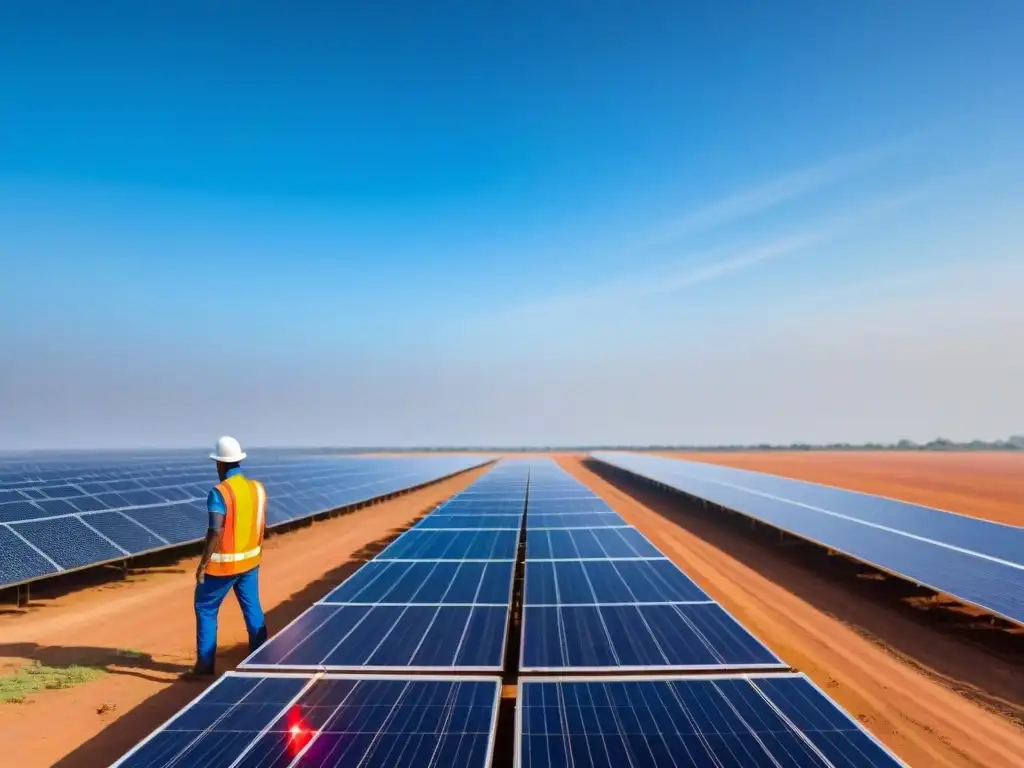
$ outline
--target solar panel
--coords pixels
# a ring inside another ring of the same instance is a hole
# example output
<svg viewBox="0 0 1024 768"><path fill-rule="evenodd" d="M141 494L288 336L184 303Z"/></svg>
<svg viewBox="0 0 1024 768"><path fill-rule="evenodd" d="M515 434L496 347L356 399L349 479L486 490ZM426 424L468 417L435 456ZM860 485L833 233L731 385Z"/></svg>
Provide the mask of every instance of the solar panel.
<svg viewBox="0 0 1024 768"><path fill-rule="evenodd" d="M692 602L710 601L709 596L669 560L604 560L526 561L525 599L526 605L557 605L635 603Z"/></svg>
<svg viewBox="0 0 1024 768"><path fill-rule="evenodd" d="M418 560L515 559L520 530L495 530L453 531L413 528L404 533L376 557L380 560L407 559Z"/></svg>
<svg viewBox="0 0 1024 768"><path fill-rule="evenodd" d="M500 671L503 667L508 606L436 605L350 605L316 604L242 663L241 668L356 670L461 671Z"/></svg>
<svg viewBox="0 0 1024 768"><path fill-rule="evenodd" d="M82 461L53 460L39 463L11 462L0 466L0 476L9 486L0 495L0 587L10 586L57 573L71 571L203 539L207 527L206 496L216 480L211 463L193 459L108 457L102 460ZM428 483L483 464L491 459L475 456L387 458L251 459L245 471L265 483L269 500L267 519L270 527Z"/></svg>
<svg viewBox="0 0 1024 768"><path fill-rule="evenodd" d="M346 765L393 767L459 766L485 768L491 762L501 681L492 678L378 677L367 675L326 675L302 676L229 673L116 764L114 768L284 768L297 762L309 768Z"/></svg>
<svg viewBox="0 0 1024 768"><path fill-rule="evenodd" d="M644 455L594 452L594 458L609 465L739 513L949 595L1017 623L1024 624L1024 529L980 520L915 505L819 485L724 467Z"/></svg>
<svg viewBox="0 0 1024 768"><path fill-rule="evenodd" d="M425 518L414 527L419 530L432 530L437 529L456 530L460 529L519 530L522 522L522 513L516 515L487 515L479 516L467 514L463 515L431 515Z"/></svg>
<svg viewBox="0 0 1024 768"><path fill-rule="evenodd" d="M541 679L521 681L516 716L516 768L617 768L621 766L821 766L825 768L881 768L903 764L891 753L801 674L690 677L575 679Z"/></svg>
<svg viewBox="0 0 1024 768"><path fill-rule="evenodd" d="M469 604L507 605L511 599L512 583L515 565L513 561L468 562L450 561L373 561L367 563L353 575L324 598L322 603Z"/></svg>
<svg viewBox="0 0 1024 768"><path fill-rule="evenodd" d="M624 528L574 529L527 529L527 556L529 560L546 559L612 558L665 557L635 528Z"/></svg>
<svg viewBox="0 0 1024 768"><path fill-rule="evenodd" d="M784 668L785 664L716 603L691 604L664 604L524 607L520 672L563 671L581 672L622 670L696 670Z"/></svg>

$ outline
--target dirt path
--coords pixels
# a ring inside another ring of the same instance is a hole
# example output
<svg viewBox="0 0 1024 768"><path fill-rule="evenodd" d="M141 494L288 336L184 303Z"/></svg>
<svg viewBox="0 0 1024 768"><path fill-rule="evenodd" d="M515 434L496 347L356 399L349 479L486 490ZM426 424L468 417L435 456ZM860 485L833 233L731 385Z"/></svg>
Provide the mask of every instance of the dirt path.
<svg viewBox="0 0 1024 768"><path fill-rule="evenodd" d="M667 453L663 455L771 473L904 500L1014 525L1024 526L1024 452L833 452L812 452L690 453Z"/></svg>
<svg viewBox="0 0 1024 768"><path fill-rule="evenodd" d="M129 580L76 591L20 612L10 611L0 617L0 665L9 666L36 659L46 664L100 664L110 672L94 681L73 688L41 692L23 704L0 704L0 764L28 768L47 766L93 768L108 765L202 691L204 683L177 680L194 663L194 624L192 594L197 558L192 557L165 568L131 576ZM272 635L381 549L386 542L434 505L470 484L483 472L477 470L396 499L268 539L261 577L261 596ZM220 615L218 669L232 669L245 655L245 629L235 600L228 598ZM140 657L128 657L118 651L140 652Z"/></svg>
<svg viewBox="0 0 1024 768"><path fill-rule="evenodd" d="M1018 655L1004 658L908 618L885 604L877 604L839 579L821 578L785 550L752 538L687 508L675 498L644 486L633 486L595 474L577 459L560 459L560 464L606 499L628 522L635 525L729 611L793 667L802 670L910 765L933 768L982 768L1024 766L1024 732L1009 718L1024 713L1024 660ZM1010 715L1003 717L969 700L967 695Z"/></svg>

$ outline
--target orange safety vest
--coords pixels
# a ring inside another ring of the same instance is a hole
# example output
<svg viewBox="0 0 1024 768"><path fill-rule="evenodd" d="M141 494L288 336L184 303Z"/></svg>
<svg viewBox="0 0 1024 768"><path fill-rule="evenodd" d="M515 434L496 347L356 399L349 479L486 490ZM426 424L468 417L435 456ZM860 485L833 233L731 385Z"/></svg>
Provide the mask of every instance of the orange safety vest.
<svg viewBox="0 0 1024 768"><path fill-rule="evenodd" d="M260 564L262 544L265 531L266 491L262 483L245 477L239 472L216 486L224 500L226 511L223 533L218 547L207 566L206 573L213 576L232 576L251 570Z"/></svg>

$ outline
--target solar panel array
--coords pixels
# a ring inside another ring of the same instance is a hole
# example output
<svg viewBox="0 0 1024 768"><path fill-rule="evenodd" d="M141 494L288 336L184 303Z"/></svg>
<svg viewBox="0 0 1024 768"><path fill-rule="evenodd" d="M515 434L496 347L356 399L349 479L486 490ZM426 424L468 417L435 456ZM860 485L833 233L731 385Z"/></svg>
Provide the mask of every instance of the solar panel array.
<svg viewBox="0 0 1024 768"><path fill-rule="evenodd" d="M893 766L901 763L803 676L794 673L615 511L550 460L504 460L461 494L438 507L262 647L118 763L119 768L156 768L166 766L489 766L494 749L502 672L513 659L505 659L520 538L525 530L525 581L514 750L517 766L576 766Z"/></svg>
<svg viewBox="0 0 1024 768"><path fill-rule="evenodd" d="M787 666L649 541L590 490L552 462L531 472L527 519L526 564L521 675L544 674L520 681L516 723L516 765L524 768L624 766L893 766L901 763L803 676L790 674Z"/></svg>
<svg viewBox="0 0 1024 768"><path fill-rule="evenodd" d="M703 463L621 452L594 452L593 458L616 468L739 513L943 593L1017 623L1024 624L1024 528L987 521L909 503L768 474Z"/></svg>
<svg viewBox="0 0 1024 768"><path fill-rule="evenodd" d="M530 462L503 461L466 489L429 514L239 665L243 674L227 676L117 764L126 768L169 766L338 766L485 766L490 764L505 653L517 552L525 505ZM490 673L494 677L459 676L455 673ZM429 677L409 675L432 671L440 674Z"/></svg>
<svg viewBox="0 0 1024 768"><path fill-rule="evenodd" d="M172 456L166 457L87 459L5 463L0 468L0 588L33 580L201 540L207 529L206 497L217 480L212 462ZM477 456L440 456L432 457L372 458L257 459L246 462L246 472L266 483L270 501L266 514L270 528L337 508L360 503L437 480L488 462L490 458Z"/></svg>

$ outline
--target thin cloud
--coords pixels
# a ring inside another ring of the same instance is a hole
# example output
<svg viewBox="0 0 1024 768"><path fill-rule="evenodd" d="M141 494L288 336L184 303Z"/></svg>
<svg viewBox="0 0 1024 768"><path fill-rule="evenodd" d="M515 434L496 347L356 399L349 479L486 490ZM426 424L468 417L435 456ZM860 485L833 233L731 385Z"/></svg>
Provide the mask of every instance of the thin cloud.
<svg viewBox="0 0 1024 768"><path fill-rule="evenodd" d="M772 240L741 249L723 249L690 256L660 269L630 274L578 290L516 307L502 315L511 319L563 316L604 307L682 291L693 286L727 278L795 253L825 244L847 234L867 222L928 198L953 186L953 182L945 181L935 184L930 184L870 203L852 212L835 217L807 230L777 237Z"/></svg>
<svg viewBox="0 0 1024 768"><path fill-rule="evenodd" d="M704 207L688 213L656 230L633 244L627 251L635 252L648 250L670 244L688 235L715 228L775 207L842 180L867 165L891 154L904 144L906 140L842 156L812 166L797 170L714 202Z"/></svg>

